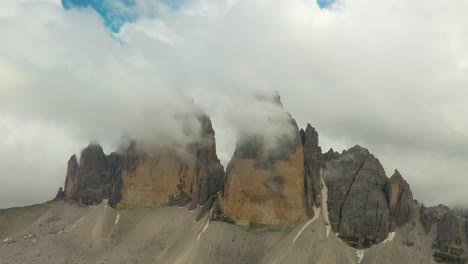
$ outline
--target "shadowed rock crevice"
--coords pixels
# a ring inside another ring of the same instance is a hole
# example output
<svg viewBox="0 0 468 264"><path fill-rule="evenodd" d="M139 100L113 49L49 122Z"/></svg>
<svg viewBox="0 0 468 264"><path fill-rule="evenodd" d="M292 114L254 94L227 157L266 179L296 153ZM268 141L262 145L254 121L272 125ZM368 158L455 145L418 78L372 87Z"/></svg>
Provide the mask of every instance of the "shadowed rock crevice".
<svg viewBox="0 0 468 264"><path fill-rule="evenodd" d="M314 217L314 212L313 207L320 207L321 203L322 203L321 199L321 181L320 176L322 164L322 151L319 145L319 139L317 131L309 124L307 124L306 130L302 129L300 131L301 139L303 147L304 155L304 182L305 202L307 214L310 218Z"/></svg>

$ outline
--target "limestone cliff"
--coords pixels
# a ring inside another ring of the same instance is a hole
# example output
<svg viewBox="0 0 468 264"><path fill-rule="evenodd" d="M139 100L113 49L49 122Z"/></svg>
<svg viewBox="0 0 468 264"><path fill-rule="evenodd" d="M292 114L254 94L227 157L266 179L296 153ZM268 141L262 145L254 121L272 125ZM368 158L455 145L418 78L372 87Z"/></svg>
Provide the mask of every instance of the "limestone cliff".
<svg viewBox="0 0 468 264"><path fill-rule="evenodd" d="M111 164L109 161L109 157L105 155L101 146L96 144L91 144L81 152L80 161L79 164L75 154L69 159L65 186L64 197L67 201L80 203L88 205L97 204L109 197L112 187L113 177Z"/></svg>
<svg viewBox="0 0 468 264"><path fill-rule="evenodd" d="M397 170L389 180L379 160L366 149L359 146L355 146L341 154L331 151L324 155L324 170L323 177L328 188L328 205L332 229L344 240L353 247L360 248L365 248L380 242L387 238L389 232L410 223L414 210L414 201L409 185Z"/></svg>
<svg viewBox="0 0 468 264"><path fill-rule="evenodd" d="M321 188L322 190L321 181L321 175L322 165L321 167L322 151L319 145L319 139L317 131L309 123L304 131L304 129L300 130L304 154L304 193L307 212L309 217L314 217L314 212L313 207L320 207L321 203Z"/></svg>
<svg viewBox="0 0 468 264"><path fill-rule="evenodd" d="M466 263L468 259L468 238L467 234L468 221L463 217L458 215L448 207L442 205L431 207L426 207L422 205L419 211L420 217L420 221L427 235L434 234L435 237L432 242L433 254L434 258L437 262L450 263Z"/></svg>
<svg viewBox="0 0 468 264"><path fill-rule="evenodd" d="M340 237L351 245L358 248L368 247L385 239L389 233L390 227L390 211L385 193L385 189L388 179L381 164L368 150L358 146L356 146L345 152L338 158L329 161L326 166L323 177L328 189L328 204L330 221L333 231L339 233Z"/></svg>
<svg viewBox="0 0 468 264"><path fill-rule="evenodd" d="M68 163L65 186L65 199L72 201L77 200L78 196L79 178L79 165L77 160L76 155L72 155L68 162Z"/></svg>
<svg viewBox="0 0 468 264"><path fill-rule="evenodd" d="M319 160L321 151L318 146L318 136L314 129L309 125L306 130L300 132L294 119L290 118L282 125L290 130L290 137L284 138L277 141L277 145L272 149L266 146L264 135L260 134L243 136L239 139L235 152L226 171L226 182L222 193L219 197L218 205L214 213L216 219L233 222L244 225L266 225L281 226L303 222L314 216L312 207L320 204L319 194L321 189L319 177L320 169L320 164ZM282 107L281 100L277 96L272 102Z"/></svg>
<svg viewBox="0 0 468 264"><path fill-rule="evenodd" d="M413 211L414 203L413 196L409 184L405 181L397 169L387 184L386 189L387 197L389 201L389 205L390 215L394 224L398 227L401 227L405 225L410 222L410 218Z"/></svg>
<svg viewBox="0 0 468 264"><path fill-rule="evenodd" d="M69 159L64 195L66 200L88 205L100 203L105 199L109 199L109 204L119 208L159 207L167 205L184 205L190 202L192 207L214 202L213 196L221 189L224 179L224 170L216 154L215 134L209 117L203 114L198 117L201 130L201 137L193 143L182 148L168 147L151 149L145 148L140 148L133 142L124 153L113 153L106 156L101 146L92 143L82 151L79 164L75 155Z"/></svg>
<svg viewBox="0 0 468 264"><path fill-rule="evenodd" d="M150 208L188 205L191 209L203 204L196 220L212 208L212 219L250 226L293 226L314 218L316 212L325 213L320 221L324 222L327 237L331 229L340 239L356 249L367 249L386 241L393 232L416 233L426 239L434 260L446 263L465 263L468 258L468 219L444 206L426 207L415 201L409 185L397 169L389 179L380 161L364 147L356 146L340 153L333 150L323 153L319 145L319 134L309 123L305 129L299 130L295 120L284 109L279 97L273 97L258 97L275 106L275 114L283 114L276 127L285 132L278 137L272 137L273 131L260 131L240 135L234 154L225 172L217 156L215 134L209 117L204 114L197 115L196 121L200 124L200 136L191 143L182 146L169 145L153 148L133 142L123 151L105 155L101 146L92 143L82 151L79 161L74 154L69 160L64 191L60 188L55 199L86 205L94 205L107 199L110 206L118 208ZM416 245L411 236L405 235L404 244L406 248ZM321 211L316 209L324 205Z"/></svg>
<svg viewBox="0 0 468 264"><path fill-rule="evenodd" d="M119 178L113 190L110 202L118 208L159 207L169 205L184 205L190 202L192 207L206 202L220 190L223 183L224 170L216 154L215 135L209 118L204 115L199 118L202 131L200 140L181 149L165 148L148 151L141 150L134 144L122 155L123 163Z"/></svg>

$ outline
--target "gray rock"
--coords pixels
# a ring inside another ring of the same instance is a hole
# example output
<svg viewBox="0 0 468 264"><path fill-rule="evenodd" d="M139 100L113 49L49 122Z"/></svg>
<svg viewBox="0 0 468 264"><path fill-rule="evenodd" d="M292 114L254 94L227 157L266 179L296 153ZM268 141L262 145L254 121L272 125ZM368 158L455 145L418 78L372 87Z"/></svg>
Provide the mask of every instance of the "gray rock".
<svg viewBox="0 0 468 264"><path fill-rule="evenodd" d="M328 161L323 176L328 188L328 201L329 215L331 226L334 232L338 232L340 237L350 245L357 248L363 248L368 247L385 239L388 235L391 221L387 198L385 192L388 181L383 168L379 161L366 149L359 146L355 146L349 150L344 152L337 158Z"/></svg>
<svg viewBox="0 0 468 264"><path fill-rule="evenodd" d="M448 211L437 224L437 229L436 238L433 244L434 251L434 256L435 260L439 262L452 263L466 263L467 257L466 252L467 248L466 241L465 224L465 220L458 217L456 215L453 211Z"/></svg>
<svg viewBox="0 0 468 264"><path fill-rule="evenodd" d="M62 187L59 187L59 189L54 200L63 200L61 199L65 198L65 194Z"/></svg>
<svg viewBox="0 0 468 264"><path fill-rule="evenodd" d="M197 176L199 180L199 193L193 193L191 198L192 202L192 206L205 204L208 200L217 194L222 189L225 180L224 173L224 169L216 153L215 133L210 119L208 115L203 114L198 117L202 129L201 140L196 144L197 172ZM209 208L211 208L212 202L211 203Z"/></svg>
<svg viewBox="0 0 468 264"><path fill-rule="evenodd" d="M322 167L325 168L327 163L334 159L336 159L340 157L340 153L337 152L332 149L334 148L330 148L326 153L322 154Z"/></svg>
<svg viewBox="0 0 468 264"><path fill-rule="evenodd" d="M314 216L313 206L320 207L321 203L321 181L320 177L321 169L321 149L319 145L318 133L309 123L304 131L302 128L300 132L302 141L304 153L304 172L305 170L304 178L305 200L306 207L307 213L310 218Z"/></svg>
<svg viewBox="0 0 468 264"><path fill-rule="evenodd" d="M108 158L104 153L102 147L96 144L91 144L81 152L79 171L79 202L88 205L97 204L101 202L109 197L112 189L112 175Z"/></svg>
<svg viewBox="0 0 468 264"><path fill-rule="evenodd" d="M434 207L427 207L423 205L422 205L420 209L420 221L427 235L431 230L433 225L441 219L450 209L447 207L443 205L439 205Z"/></svg>

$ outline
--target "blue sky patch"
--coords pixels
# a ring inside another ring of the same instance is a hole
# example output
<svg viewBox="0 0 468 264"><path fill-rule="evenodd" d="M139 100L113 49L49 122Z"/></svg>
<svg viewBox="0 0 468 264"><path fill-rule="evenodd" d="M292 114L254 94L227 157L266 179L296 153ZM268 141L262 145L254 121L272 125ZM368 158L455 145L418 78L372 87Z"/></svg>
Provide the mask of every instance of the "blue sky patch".
<svg viewBox="0 0 468 264"><path fill-rule="evenodd" d="M135 0L62 0L62 4L65 9L78 8L86 8L91 7L99 13L104 20L107 27L108 27L114 32L118 32L123 24L130 22L134 22L138 19L139 15L136 9L136 5ZM158 0L172 9L178 9L188 0ZM336 0L316 0L321 9L329 7Z"/></svg>
<svg viewBox="0 0 468 264"><path fill-rule="evenodd" d="M135 0L62 0L62 4L65 9L78 8L92 8L98 12L104 20L107 27L108 27L114 32L118 32L123 24L129 22L133 22L137 20L139 16L136 6ZM154 0L166 5L172 9L177 9L183 5L186 0Z"/></svg>
<svg viewBox="0 0 468 264"><path fill-rule="evenodd" d="M333 2L336 0L317 0L317 2L319 6L319 7L323 9L328 7L333 4Z"/></svg>

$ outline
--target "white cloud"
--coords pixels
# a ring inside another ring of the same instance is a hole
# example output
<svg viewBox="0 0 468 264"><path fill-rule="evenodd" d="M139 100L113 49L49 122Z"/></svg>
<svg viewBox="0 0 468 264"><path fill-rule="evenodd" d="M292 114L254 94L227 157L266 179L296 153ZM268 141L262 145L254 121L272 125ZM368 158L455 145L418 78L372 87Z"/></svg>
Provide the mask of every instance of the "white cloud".
<svg viewBox="0 0 468 264"><path fill-rule="evenodd" d="M284 0L193 1L176 11L167 10L160 5L141 0L137 2L138 10L146 10L146 18L124 26L117 36L110 34L97 14L90 9L66 11L54 4L24 0L21 5L18 1L1 1L0 6L0 76L10 76L0 79L0 116L9 116L22 123L38 122L62 131L70 141L81 142L91 139L98 139L110 145L122 130L154 139L153 135L166 136L154 130L164 124L164 131L178 132L178 124L167 117L174 107L182 112L191 110L177 102L168 101L176 93L191 96L213 117L220 155L226 161L232 153L235 135L246 123L233 121L249 121L268 113L265 108L245 105L245 95L252 91L280 91L285 106L303 127L309 121L318 129L324 146L337 148L359 144L369 147L381 160L389 173L397 166L414 188L416 197L431 204L439 202L450 203L468 199L463 190L467 182L462 177L468 169L464 161L468 156L468 122L464 113L468 112L468 79L467 22L468 1L456 0L449 3L430 0L388 0L382 1L360 0L342 0L322 11L314 1ZM22 154L32 158L44 154L31 144ZM21 137L32 137L10 122L8 127ZM64 166L68 156L50 162L51 167ZM66 144L59 153L70 153L76 144ZM59 149L63 140L51 138L49 144ZM32 179L30 174L17 175L19 180ZM45 188L41 197L49 197L52 191ZM158 18L151 18L151 12L158 13ZM51 173L51 179L63 178ZM40 202L36 195L30 200ZM53 190L62 182L54 183ZM0 148L5 144L0 138Z"/></svg>

